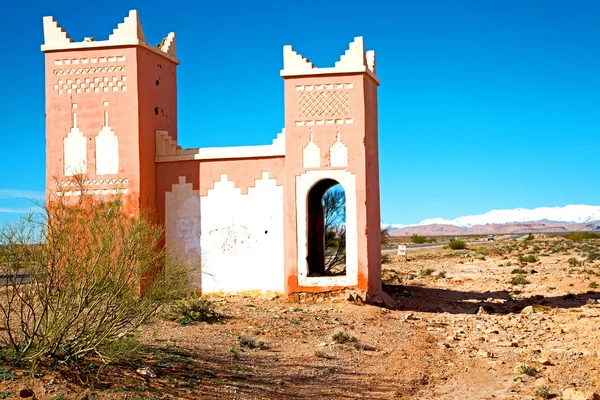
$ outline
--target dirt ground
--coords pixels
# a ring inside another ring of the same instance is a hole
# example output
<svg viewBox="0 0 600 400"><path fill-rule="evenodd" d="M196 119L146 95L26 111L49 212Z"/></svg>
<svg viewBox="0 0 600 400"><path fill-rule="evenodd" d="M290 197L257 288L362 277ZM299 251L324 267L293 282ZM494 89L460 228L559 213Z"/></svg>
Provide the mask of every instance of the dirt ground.
<svg viewBox="0 0 600 400"><path fill-rule="evenodd" d="M452 250L440 247L408 250L407 260L390 253L384 255L383 274L386 292L397 302L393 309L349 301L345 292L332 299L319 298L292 304L284 298L257 298L234 296L210 298L224 317L219 323L199 323L186 325L164 320L143 329L141 339L146 346L138 358L122 365L107 367L96 373L64 367L44 370L33 377L29 371L7 366L0 368L0 398L18 398L21 389L30 388L39 399L410 399L537 399L536 394L559 400L567 387L576 390L591 398L593 392L600 393L600 290L600 240L574 241L537 234L534 240L511 240L469 245L466 250ZM146 366L158 376L149 378L135 371Z"/></svg>

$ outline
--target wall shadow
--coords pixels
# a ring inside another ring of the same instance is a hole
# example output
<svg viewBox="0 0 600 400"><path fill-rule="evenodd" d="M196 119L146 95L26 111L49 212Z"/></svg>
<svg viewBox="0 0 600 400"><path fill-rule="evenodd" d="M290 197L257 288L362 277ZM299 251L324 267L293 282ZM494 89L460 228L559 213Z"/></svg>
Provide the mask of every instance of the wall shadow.
<svg viewBox="0 0 600 400"><path fill-rule="evenodd" d="M383 284L383 291L395 301L395 305L391 309L434 313L471 314L477 313L480 307L489 313L505 314L514 313L520 313L523 308L530 305L536 305L554 308L579 308L591 300L596 301L600 299L600 292L594 291L589 291L585 293L575 293L559 296L548 296L538 295L525 298L513 298L512 294L517 294L518 292L509 293L508 291L490 291L472 292L433 288L416 285L397 285Z"/></svg>

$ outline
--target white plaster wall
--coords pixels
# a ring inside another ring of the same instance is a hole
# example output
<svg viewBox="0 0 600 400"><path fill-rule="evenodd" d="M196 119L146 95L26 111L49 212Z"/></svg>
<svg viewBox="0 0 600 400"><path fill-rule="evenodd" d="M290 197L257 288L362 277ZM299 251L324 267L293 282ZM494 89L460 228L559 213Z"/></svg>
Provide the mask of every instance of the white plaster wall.
<svg viewBox="0 0 600 400"><path fill-rule="evenodd" d="M200 266L201 262L200 232L200 199L198 190L193 190L191 183L186 183L185 177L179 177L179 184L174 184L171 192L166 192L165 237L168 250L175 253L181 260L187 263L188 267L193 268L193 286L199 290L202 286L202 279Z"/></svg>
<svg viewBox="0 0 600 400"><path fill-rule="evenodd" d="M100 131L98 135L95 139L96 149L96 175L118 174L119 165L118 142L118 138L109 126L104 126Z"/></svg>
<svg viewBox="0 0 600 400"><path fill-rule="evenodd" d="M242 292L284 291L283 212L283 187L276 184L276 180L270 178L267 172L263 172L262 178L256 181L255 187L250 187L247 194L242 194L240 189L234 186L234 182L228 181L227 175L221 175L221 180L201 198L201 243L203 259L202 293L212 293L225 292L229 293Z"/></svg>
<svg viewBox="0 0 600 400"><path fill-rule="evenodd" d="M69 176L87 173L86 150L86 139L81 131L77 127L73 127L64 139L64 172L65 176Z"/></svg>

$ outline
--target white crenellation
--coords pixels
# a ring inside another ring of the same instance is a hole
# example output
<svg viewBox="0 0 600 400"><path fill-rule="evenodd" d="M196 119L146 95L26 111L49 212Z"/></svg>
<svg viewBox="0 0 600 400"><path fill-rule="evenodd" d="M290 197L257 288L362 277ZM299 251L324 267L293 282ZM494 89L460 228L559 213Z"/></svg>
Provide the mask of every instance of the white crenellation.
<svg viewBox="0 0 600 400"><path fill-rule="evenodd" d="M330 151L330 167L348 167L348 150L347 146L342 143L340 137L340 133L338 129L337 135L337 139L335 143L331 146Z"/></svg>
<svg viewBox="0 0 600 400"><path fill-rule="evenodd" d="M118 174L119 170L119 161L118 138L113 130L108 124L108 111L105 109L105 118L104 125L95 138L96 152L96 174L99 175Z"/></svg>
<svg viewBox="0 0 600 400"><path fill-rule="evenodd" d="M48 45L62 45L72 43L73 41L69 36L66 31L62 28L52 16L44 16L43 19L44 43Z"/></svg>
<svg viewBox="0 0 600 400"><path fill-rule="evenodd" d="M283 56L284 70L297 73L304 73L312 71L316 67L310 61L299 54L295 51L293 49L291 45L286 45L283 49Z"/></svg>
<svg viewBox="0 0 600 400"><path fill-rule="evenodd" d="M367 65L366 62L366 57L364 47L364 41L362 37L356 37L352 43L350 43L349 47L346 51L344 55L341 56L340 60L335 63L335 68L337 68L345 70L360 69Z"/></svg>
<svg viewBox="0 0 600 400"><path fill-rule="evenodd" d="M127 16L122 23L119 23L117 28L113 30L113 34L110 35L108 40L112 42L126 41L130 41L132 39L137 40L142 43L145 43L146 41L141 24L139 18L137 10L131 10Z"/></svg>
<svg viewBox="0 0 600 400"><path fill-rule="evenodd" d="M373 73L374 74L376 74L376 57L375 52L374 50L370 50L366 52L367 66Z"/></svg>
<svg viewBox="0 0 600 400"><path fill-rule="evenodd" d="M42 51L47 52L62 50L70 50L132 46L141 46L172 61L176 64L180 64L175 55L175 35L170 33L161 44L162 46L151 46L146 41L140 21L136 10L131 10L128 15L109 36L108 40L96 40L92 38L86 38L82 41L76 42L72 41L51 16L44 17L44 32L45 42L41 47ZM64 65L91 64L97 62L112 62L125 60L124 56L110 56L106 57L94 57L78 59L66 59L53 61L55 65Z"/></svg>
<svg viewBox="0 0 600 400"><path fill-rule="evenodd" d="M321 157L320 152L320 148L314 143L312 129L309 135L309 142L303 150L303 168L319 168L320 166Z"/></svg>
<svg viewBox="0 0 600 400"><path fill-rule="evenodd" d="M281 76L285 77L298 76L346 73L352 73L365 72L379 84L379 81L375 74L375 54L373 50L365 53L364 46L364 42L362 37L355 37L353 42L350 43L348 50L341 56L340 60L336 62L334 67L322 68L317 68L307 59L303 57L293 50L291 46L287 45L283 48L284 63L283 70L281 70Z"/></svg>
<svg viewBox="0 0 600 400"><path fill-rule="evenodd" d="M207 191L207 195L200 198L202 264L203 276L202 293L235 293L252 291L273 292L284 292L283 195L283 187L277 184L275 179L270 177L268 172L264 171L260 179L255 180L255 187L249 187L246 195L228 179L226 174L221 175L220 181L214 183L214 188Z"/></svg>
<svg viewBox="0 0 600 400"><path fill-rule="evenodd" d="M164 52L174 57L176 56L176 36L174 32L170 32L167 37L166 36L158 46L159 49Z"/></svg>

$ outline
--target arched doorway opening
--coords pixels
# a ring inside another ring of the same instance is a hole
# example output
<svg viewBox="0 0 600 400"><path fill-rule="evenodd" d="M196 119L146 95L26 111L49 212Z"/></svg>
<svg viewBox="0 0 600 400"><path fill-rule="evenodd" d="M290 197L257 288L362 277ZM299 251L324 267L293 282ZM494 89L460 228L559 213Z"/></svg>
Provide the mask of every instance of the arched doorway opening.
<svg viewBox="0 0 600 400"><path fill-rule="evenodd" d="M307 254L308 276L331 276L344 275L346 271L346 197L344 189L335 179L323 179L315 184L309 191L307 197Z"/></svg>

